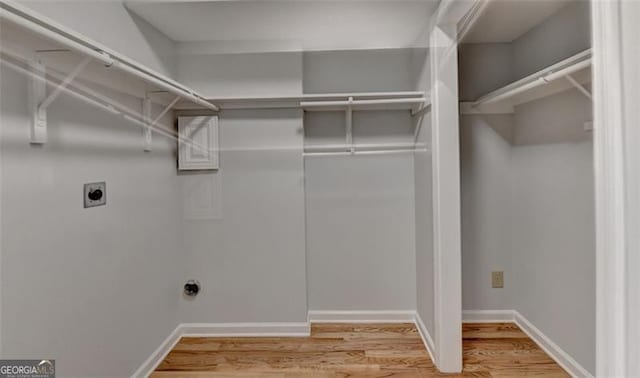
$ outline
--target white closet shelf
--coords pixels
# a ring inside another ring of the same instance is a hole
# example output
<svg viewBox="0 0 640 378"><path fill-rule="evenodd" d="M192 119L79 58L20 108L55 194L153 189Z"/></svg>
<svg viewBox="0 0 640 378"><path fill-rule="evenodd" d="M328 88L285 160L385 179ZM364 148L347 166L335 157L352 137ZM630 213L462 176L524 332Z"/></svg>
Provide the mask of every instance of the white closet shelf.
<svg viewBox="0 0 640 378"><path fill-rule="evenodd" d="M483 114L514 113L515 106L567 90L572 87L576 88L587 97L591 98L590 92L585 89L583 84L590 82L591 50L588 49L552 65L546 68L484 95L474 102L461 102L460 107L461 114Z"/></svg>
<svg viewBox="0 0 640 378"><path fill-rule="evenodd" d="M165 76L70 29L11 0L0 0L0 19L3 29L1 50L2 54L2 63L19 70L25 66L30 74L30 86L33 90L29 100L33 113L32 132L31 143L42 143L46 142L46 109L63 92L78 96L82 95L86 101L114 112L141 120L148 129L164 134L168 130L158 130L155 123L181 100L192 102L200 108L218 111L219 107L211 103L192 89ZM115 100L101 94L78 82L81 77L87 81L102 84L106 88L138 97L150 102L153 95L155 101L167 106L155 120L144 116L142 110L133 115L130 109L125 109ZM170 98L157 98L160 93L170 95ZM53 87L52 93L47 94L47 86ZM72 69L61 70L60 66L67 68L72 67Z"/></svg>

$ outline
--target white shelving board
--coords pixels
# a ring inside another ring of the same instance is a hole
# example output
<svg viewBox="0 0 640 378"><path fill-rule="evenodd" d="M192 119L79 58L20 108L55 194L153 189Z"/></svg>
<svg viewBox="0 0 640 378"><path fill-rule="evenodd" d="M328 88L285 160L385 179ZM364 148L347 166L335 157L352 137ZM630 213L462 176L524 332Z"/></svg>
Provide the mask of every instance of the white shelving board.
<svg viewBox="0 0 640 378"><path fill-rule="evenodd" d="M526 77L484 95L474 102L461 102L460 109L462 114L482 114L513 113L515 106L565 91L573 87L580 86L582 91L586 91L584 84L591 82L591 49L579 53Z"/></svg>

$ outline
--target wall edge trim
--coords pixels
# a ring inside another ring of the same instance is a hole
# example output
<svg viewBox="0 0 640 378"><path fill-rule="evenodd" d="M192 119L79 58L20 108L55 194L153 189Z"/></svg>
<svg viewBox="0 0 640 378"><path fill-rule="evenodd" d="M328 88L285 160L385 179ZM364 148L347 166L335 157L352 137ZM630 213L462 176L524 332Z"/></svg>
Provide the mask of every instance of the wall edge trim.
<svg viewBox="0 0 640 378"><path fill-rule="evenodd" d="M435 358L433 351L435 351L435 345L431 336L427 328L423 322L419 314L416 311L415 316L415 324L430 357L432 362L435 364Z"/></svg>

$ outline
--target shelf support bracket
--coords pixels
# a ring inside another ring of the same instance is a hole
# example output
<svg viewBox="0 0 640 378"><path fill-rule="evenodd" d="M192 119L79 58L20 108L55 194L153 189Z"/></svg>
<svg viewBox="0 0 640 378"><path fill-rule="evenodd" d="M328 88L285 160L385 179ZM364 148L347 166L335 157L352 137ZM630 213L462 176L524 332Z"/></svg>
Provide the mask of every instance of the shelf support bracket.
<svg viewBox="0 0 640 378"><path fill-rule="evenodd" d="M425 99L424 103L423 103L417 107L411 109L411 116L415 117L416 116L422 116L430 107L431 106L429 102Z"/></svg>
<svg viewBox="0 0 640 378"><path fill-rule="evenodd" d="M35 144L43 144L47 142L47 108L58 98L60 94L66 90L71 83L86 67L93 58L87 57L70 73L63 79L51 93L47 96L46 66L39 61L29 62L29 68L31 72L29 86L28 90L29 104L32 114L31 131L30 143Z"/></svg>
<svg viewBox="0 0 640 378"><path fill-rule="evenodd" d="M67 75L63 81L55 88L53 92L46 97L39 107L41 111L45 111L52 102L56 99L86 67L90 63L92 59L91 57L86 57L71 73Z"/></svg>
<svg viewBox="0 0 640 378"><path fill-rule="evenodd" d="M152 127L156 125L160 120L163 116L164 116L181 100L181 96L176 96L176 98L164 108L162 112L152 121L151 125Z"/></svg>
<svg viewBox="0 0 640 378"><path fill-rule="evenodd" d="M348 97L348 104L345 113L345 119L346 139L346 143L350 148L350 153L353 154L355 153L355 149L353 145L352 119L353 113L353 109L352 105L353 101L353 97Z"/></svg>
<svg viewBox="0 0 640 378"><path fill-rule="evenodd" d="M143 117L144 123L148 126L143 129L144 143L145 147L144 148L145 151L152 151L152 130L163 117L181 100L181 96L176 96L153 120L151 117L152 110L152 106L151 93L147 93L143 102Z"/></svg>
<svg viewBox="0 0 640 378"><path fill-rule="evenodd" d="M583 94L590 100L592 100L592 94L582 85L577 81L569 74L565 76L570 83Z"/></svg>
<svg viewBox="0 0 640 378"><path fill-rule="evenodd" d="M33 61L29 63L29 71L30 71L28 87L28 103L32 118L30 128L30 143L35 144L44 144L47 140L47 116L46 111L42 111L40 105L46 97L46 68L41 62Z"/></svg>
<svg viewBox="0 0 640 378"><path fill-rule="evenodd" d="M148 152L152 150L152 137L151 114L152 102L148 93L143 100L143 123L148 126L143 128L143 135L144 151Z"/></svg>

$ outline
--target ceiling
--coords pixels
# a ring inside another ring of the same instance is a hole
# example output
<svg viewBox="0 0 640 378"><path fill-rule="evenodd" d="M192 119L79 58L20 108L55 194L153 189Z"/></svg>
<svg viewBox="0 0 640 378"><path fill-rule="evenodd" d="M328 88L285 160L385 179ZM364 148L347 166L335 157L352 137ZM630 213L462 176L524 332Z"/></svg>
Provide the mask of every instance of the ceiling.
<svg viewBox="0 0 640 378"><path fill-rule="evenodd" d="M437 7L439 0L226 0L219 1L196 0L129 0L124 2L129 10L148 22L178 43L178 50L182 52L208 50L230 52L298 51L399 48L412 47L427 28L431 16Z"/></svg>
<svg viewBox="0 0 640 378"><path fill-rule="evenodd" d="M519 37L574 0L491 0L486 6L483 12L470 29L468 33L464 38L464 43L506 43L511 42Z"/></svg>

